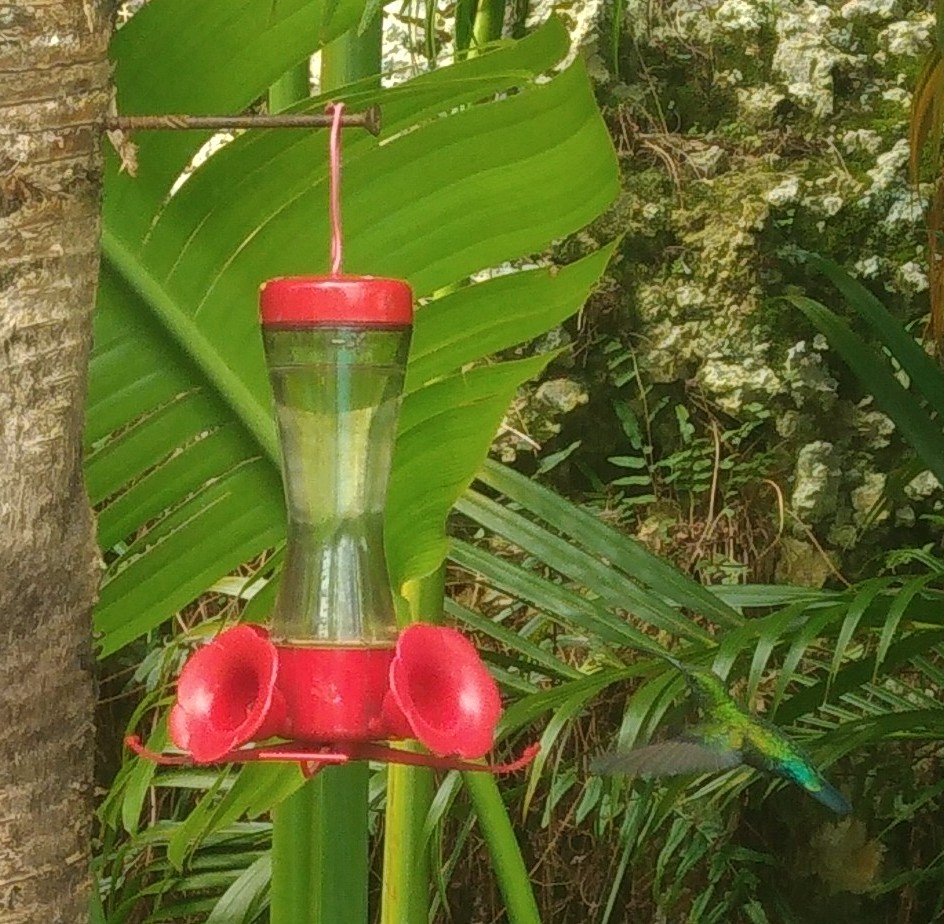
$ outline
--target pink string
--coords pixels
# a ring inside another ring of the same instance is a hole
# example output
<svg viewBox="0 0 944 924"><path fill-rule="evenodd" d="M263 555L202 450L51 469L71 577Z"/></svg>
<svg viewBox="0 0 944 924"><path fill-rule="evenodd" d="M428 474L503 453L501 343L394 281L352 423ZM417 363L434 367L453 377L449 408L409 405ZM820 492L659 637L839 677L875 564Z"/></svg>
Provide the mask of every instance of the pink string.
<svg viewBox="0 0 944 924"><path fill-rule="evenodd" d="M325 111L333 115L329 145L330 179L331 256L331 275L340 275L342 271L343 250L340 197L341 149L340 143L342 115L345 103L328 103Z"/></svg>

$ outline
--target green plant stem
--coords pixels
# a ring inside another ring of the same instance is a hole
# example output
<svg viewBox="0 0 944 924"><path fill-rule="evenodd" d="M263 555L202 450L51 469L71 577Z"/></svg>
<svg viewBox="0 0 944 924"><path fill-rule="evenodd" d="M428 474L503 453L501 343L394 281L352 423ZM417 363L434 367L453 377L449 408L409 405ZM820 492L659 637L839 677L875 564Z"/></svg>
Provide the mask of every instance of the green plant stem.
<svg viewBox="0 0 944 924"><path fill-rule="evenodd" d="M462 777L472 799L481 829L493 861L496 877L503 896L509 924L540 924L540 917L530 880L513 828L494 776L484 773L465 772Z"/></svg>
<svg viewBox="0 0 944 924"><path fill-rule="evenodd" d="M426 924L429 919L429 897L430 867L429 852L423 837L423 829L434 792L432 771L425 768L388 765L384 844L384 859L381 906L381 924Z"/></svg>
<svg viewBox="0 0 944 924"><path fill-rule="evenodd" d="M327 924L365 924L368 920L367 890L369 875L368 823L368 801L369 767L365 762L346 766L328 768L313 780L320 812L314 834L313 853L320 861L309 921Z"/></svg>
<svg viewBox="0 0 944 924"><path fill-rule="evenodd" d="M382 924L426 924L429 918L430 858L423 832L434 792L432 771L424 768L389 765L387 769L387 787L381 917ZM445 578L445 564L421 580L408 582L402 589L402 596L406 603L405 622L440 622L443 605Z"/></svg>
<svg viewBox="0 0 944 924"><path fill-rule="evenodd" d="M273 809L273 823L271 898L271 924L293 924L307 920L310 898L308 885L312 872L313 811L315 807L310 791L314 781L310 781Z"/></svg>
<svg viewBox="0 0 944 924"><path fill-rule="evenodd" d="M310 95L310 67L307 59L288 71L274 84L270 87L268 95L268 109L270 113L276 113L286 109Z"/></svg>
<svg viewBox="0 0 944 924"><path fill-rule="evenodd" d="M473 24L473 48L479 51L489 44L501 38L505 15L505 0L480 0Z"/></svg>
<svg viewBox="0 0 944 924"><path fill-rule="evenodd" d="M367 827L367 792L370 772L366 763L327 768L276 807L273 813L271 924L366 924L368 917L366 884L369 866Z"/></svg>
<svg viewBox="0 0 944 924"><path fill-rule="evenodd" d="M382 35L382 16L376 15L359 36L355 30L349 31L322 48L320 73L322 93L327 93L340 87L372 77L376 77L375 85L380 86Z"/></svg>
<svg viewBox="0 0 944 924"><path fill-rule="evenodd" d="M382 924L427 924L429 913L427 884L429 877L429 858L423 838L423 829L433 795L431 777L427 781L399 776L399 772L408 768L391 768L388 787L387 831L385 847L384 886L385 903ZM504 898L510 924L540 924L540 918L527 870L495 777L486 773L464 773L463 778L473 800L480 825L492 858L497 879ZM445 563L436 572L419 581L408 582L402 589L411 620L439 621L445 589ZM426 873L421 880L415 869L423 869ZM422 895L418 894L418 883L423 885Z"/></svg>

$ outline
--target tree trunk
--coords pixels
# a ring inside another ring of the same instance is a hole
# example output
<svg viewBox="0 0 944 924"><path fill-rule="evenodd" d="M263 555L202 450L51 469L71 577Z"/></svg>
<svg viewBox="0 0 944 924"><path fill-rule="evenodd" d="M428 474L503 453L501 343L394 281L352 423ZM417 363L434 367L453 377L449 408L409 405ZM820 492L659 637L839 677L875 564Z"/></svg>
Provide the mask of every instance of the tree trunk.
<svg viewBox="0 0 944 924"><path fill-rule="evenodd" d="M108 105L110 70L105 56L111 18L96 0L17 0L0 5L0 526L0 921L7 924L81 921L87 917L94 744L92 729L94 700L90 617L100 573L92 519L84 489L81 465L81 442L92 312L98 268L99 198L101 184L100 123Z"/></svg>

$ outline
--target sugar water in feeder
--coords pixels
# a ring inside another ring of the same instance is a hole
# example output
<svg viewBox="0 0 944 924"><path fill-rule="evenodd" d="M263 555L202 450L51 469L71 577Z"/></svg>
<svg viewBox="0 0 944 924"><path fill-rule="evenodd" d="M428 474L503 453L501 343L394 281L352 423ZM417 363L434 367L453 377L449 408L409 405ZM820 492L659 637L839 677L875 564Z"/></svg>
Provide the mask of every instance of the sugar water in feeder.
<svg viewBox="0 0 944 924"><path fill-rule="evenodd" d="M348 277L276 279L264 285L261 295L263 335L283 453L283 472L289 521L285 565L270 630L280 653L279 674L317 678L316 684L290 683L291 690L309 689L314 701L309 709L295 703L293 736L325 740L372 737L380 730L382 701L398 634L383 548L384 505L412 320L412 293L406 284L397 280Z"/></svg>

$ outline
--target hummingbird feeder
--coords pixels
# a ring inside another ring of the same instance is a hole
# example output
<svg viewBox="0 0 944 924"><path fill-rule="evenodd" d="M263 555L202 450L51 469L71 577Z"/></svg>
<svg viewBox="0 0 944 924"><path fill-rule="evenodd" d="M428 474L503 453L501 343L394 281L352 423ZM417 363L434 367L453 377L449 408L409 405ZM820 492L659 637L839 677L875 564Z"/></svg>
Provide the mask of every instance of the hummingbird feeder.
<svg viewBox="0 0 944 924"><path fill-rule="evenodd" d="M455 629L418 622L398 631L384 553L383 532L384 506L413 319L412 290L402 280L343 274L339 192L342 104L333 104L330 136L332 264L331 275L275 278L263 284L260 295L262 334L278 424L288 521L284 570L269 628L244 623L225 630L190 657L181 670L169 722L170 738L178 751L159 754L147 749L136 735L126 741L138 755L165 764L201 764L264 761L298 762L306 776L327 765L365 759L462 770L510 772L527 765L538 749L533 745L515 762L496 765L476 762L490 751L502 706L497 686L470 640ZM429 753L395 747L390 741L419 741Z"/></svg>

